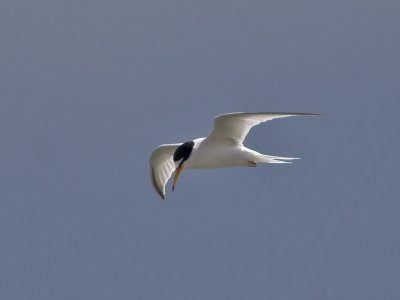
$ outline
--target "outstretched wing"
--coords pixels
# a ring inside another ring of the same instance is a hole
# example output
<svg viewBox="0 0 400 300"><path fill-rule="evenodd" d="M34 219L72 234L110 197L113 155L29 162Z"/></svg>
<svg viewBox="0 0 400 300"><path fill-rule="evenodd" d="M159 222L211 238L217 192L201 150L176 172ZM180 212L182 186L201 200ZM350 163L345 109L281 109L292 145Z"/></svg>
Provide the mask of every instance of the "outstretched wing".
<svg viewBox="0 0 400 300"><path fill-rule="evenodd" d="M150 170L152 182L153 186L162 199L165 199L165 186L168 180L171 176L175 169L175 165L173 161L173 155L176 149L180 144L164 144L157 147L152 153L149 159L150 165Z"/></svg>
<svg viewBox="0 0 400 300"><path fill-rule="evenodd" d="M236 113L231 113L225 114L215 117L213 130L206 140L208 142L225 142L237 144L242 144L246 136L252 127L261 123L275 119L294 116L305 116L320 115L313 113L300 113L278 112L269 112L247 113L240 112Z"/></svg>

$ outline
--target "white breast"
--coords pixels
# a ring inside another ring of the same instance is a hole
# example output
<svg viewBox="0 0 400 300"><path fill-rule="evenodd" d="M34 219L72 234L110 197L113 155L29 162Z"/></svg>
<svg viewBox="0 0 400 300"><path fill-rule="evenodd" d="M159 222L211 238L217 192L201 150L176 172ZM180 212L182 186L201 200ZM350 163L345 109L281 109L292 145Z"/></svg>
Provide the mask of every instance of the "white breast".
<svg viewBox="0 0 400 300"><path fill-rule="evenodd" d="M248 165L248 155L247 148L238 145L219 143L212 144L202 143L205 138L201 138L194 140L195 145L191 154L188 160L184 164L185 168L192 169L199 169L218 168L240 166L244 166Z"/></svg>

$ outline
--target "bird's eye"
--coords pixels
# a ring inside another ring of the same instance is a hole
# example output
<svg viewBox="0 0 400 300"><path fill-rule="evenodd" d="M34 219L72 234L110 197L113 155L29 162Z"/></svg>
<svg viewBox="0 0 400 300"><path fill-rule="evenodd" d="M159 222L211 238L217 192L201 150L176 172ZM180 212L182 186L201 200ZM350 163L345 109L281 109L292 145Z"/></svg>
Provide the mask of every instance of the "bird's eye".
<svg viewBox="0 0 400 300"><path fill-rule="evenodd" d="M193 140L182 144L176 149L173 156L173 160L176 162L183 160L183 161L188 159L192 151L194 144Z"/></svg>

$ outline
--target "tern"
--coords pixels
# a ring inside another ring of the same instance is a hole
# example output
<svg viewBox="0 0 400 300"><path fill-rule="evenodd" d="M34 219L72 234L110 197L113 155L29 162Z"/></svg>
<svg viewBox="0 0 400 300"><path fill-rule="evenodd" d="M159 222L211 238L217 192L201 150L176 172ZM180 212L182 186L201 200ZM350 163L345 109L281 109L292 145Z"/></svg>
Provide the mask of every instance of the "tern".
<svg viewBox="0 0 400 300"><path fill-rule="evenodd" d="M254 167L260 163L291 163L287 161L298 159L296 158L274 156L262 154L245 147L243 143L246 136L252 127L261 123L275 119L294 116L314 116L320 114L314 113L265 112L248 113L243 112L229 113L217 116L214 120L214 128L209 136L196 139L182 143L168 144L163 144L157 147L152 153L149 160L152 183L156 191L163 200L166 196L165 189L166 183L174 172L172 188L173 192L179 176L184 168L191 169L203 169L233 167L241 166Z"/></svg>

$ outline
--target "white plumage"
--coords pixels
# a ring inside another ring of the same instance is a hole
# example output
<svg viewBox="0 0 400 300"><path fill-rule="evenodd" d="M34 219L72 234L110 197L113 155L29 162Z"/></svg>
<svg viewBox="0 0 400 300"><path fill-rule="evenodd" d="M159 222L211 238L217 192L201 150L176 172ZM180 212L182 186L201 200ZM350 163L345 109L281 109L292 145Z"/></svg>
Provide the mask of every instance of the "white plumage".
<svg viewBox="0 0 400 300"><path fill-rule="evenodd" d="M209 136L204 138L199 138L187 143L169 144L161 145L154 150L150 157L151 176L153 185L158 194L164 199L165 197L165 186L172 173L176 170L174 181L175 184L180 172L183 168L194 169L220 168L224 167L245 166L256 166L257 163L288 163L287 160L292 160L297 158L280 157L261 154L243 146L243 142L246 136L252 127L261 123L278 118L294 116L304 116L319 115L312 113L261 113L230 113L218 116L214 120L214 126L213 130Z"/></svg>

